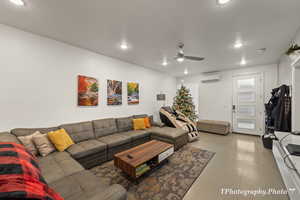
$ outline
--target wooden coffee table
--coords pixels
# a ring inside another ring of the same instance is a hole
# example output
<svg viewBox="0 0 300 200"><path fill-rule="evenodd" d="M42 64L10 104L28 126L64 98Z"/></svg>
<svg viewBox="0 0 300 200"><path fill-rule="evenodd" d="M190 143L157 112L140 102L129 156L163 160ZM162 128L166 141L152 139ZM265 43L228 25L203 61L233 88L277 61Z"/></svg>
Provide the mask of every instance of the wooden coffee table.
<svg viewBox="0 0 300 200"><path fill-rule="evenodd" d="M174 145L156 140L153 140L135 147L125 151L118 153L114 155L114 165L135 180L141 176L145 173L161 164L164 160L165 162L169 156L171 156L174 152Z"/></svg>

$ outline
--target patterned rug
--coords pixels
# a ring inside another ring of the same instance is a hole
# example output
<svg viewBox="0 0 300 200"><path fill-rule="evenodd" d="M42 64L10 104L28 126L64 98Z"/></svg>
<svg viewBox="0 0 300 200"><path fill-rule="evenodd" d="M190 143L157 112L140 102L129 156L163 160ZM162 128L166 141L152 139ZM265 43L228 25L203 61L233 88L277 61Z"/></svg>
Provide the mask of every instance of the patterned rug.
<svg viewBox="0 0 300 200"><path fill-rule="evenodd" d="M149 173L147 173L139 179L139 183L134 183L129 180L126 175L114 166L113 161L108 162L94 168L91 171L109 184L119 184L128 190L128 200L181 200L194 182L199 176L212 158L215 153L209 151L203 150L186 145L176 152L169 158L169 162L165 163L161 167L154 170Z"/></svg>

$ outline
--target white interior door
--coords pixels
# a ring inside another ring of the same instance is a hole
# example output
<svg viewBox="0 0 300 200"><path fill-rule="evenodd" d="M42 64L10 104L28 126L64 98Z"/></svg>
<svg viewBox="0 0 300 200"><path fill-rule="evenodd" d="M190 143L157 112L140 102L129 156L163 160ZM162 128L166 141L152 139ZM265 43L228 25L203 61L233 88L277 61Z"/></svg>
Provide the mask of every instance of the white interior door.
<svg viewBox="0 0 300 200"><path fill-rule="evenodd" d="M233 132L243 133L247 134L258 135L262 135L263 127L263 78L262 74L254 74L250 75L242 75L233 77L233 103L232 107L233 119Z"/></svg>

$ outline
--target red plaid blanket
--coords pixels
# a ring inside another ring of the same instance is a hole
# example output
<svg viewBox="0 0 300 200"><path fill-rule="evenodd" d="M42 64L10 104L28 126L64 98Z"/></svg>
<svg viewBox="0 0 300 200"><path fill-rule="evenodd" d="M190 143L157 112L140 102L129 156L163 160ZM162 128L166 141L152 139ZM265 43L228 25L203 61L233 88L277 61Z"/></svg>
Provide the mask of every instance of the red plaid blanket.
<svg viewBox="0 0 300 200"><path fill-rule="evenodd" d="M50 188L48 186L42 177L40 169L37 163L37 159L31 154L21 145L14 143L0 143L0 199L8 199L12 200L23 199L46 200L64 200L59 195Z"/></svg>

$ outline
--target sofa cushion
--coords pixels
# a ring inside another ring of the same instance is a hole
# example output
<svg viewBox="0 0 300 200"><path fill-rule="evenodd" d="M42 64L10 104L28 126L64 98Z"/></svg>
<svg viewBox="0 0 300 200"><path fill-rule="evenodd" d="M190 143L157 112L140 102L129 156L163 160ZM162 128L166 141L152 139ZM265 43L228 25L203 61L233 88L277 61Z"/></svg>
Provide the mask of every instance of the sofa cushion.
<svg viewBox="0 0 300 200"><path fill-rule="evenodd" d="M96 200L126 200L127 195L125 190L122 186L118 185L114 185L110 186L106 183L102 181L102 179L94 175L89 171L86 170L69 176L54 182L49 185L57 192L66 200Z"/></svg>
<svg viewBox="0 0 300 200"><path fill-rule="evenodd" d="M78 159L106 150L106 147L107 145L97 140L94 139L90 140L89 140L78 143L73 145L66 150L71 154L73 158Z"/></svg>
<svg viewBox="0 0 300 200"><path fill-rule="evenodd" d="M177 128L165 127L159 128L161 127L152 127L148 129L146 129L150 132L155 135L162 136L160 137L165 137L171 139L175 139L180 137L188 133L188 131L181 129Z"/></svg>
<svg viewBox="0 0 300 200"><path fill-rule="evenodd" d="M126 117L124 118L117 118L116 120L118 131L119 132L123 132L133 130L133 120L132 122L133 118L131 117Z"/></svg>
<svg viewBox="0 0 300 200"><path fill-rule="evenodd" d="M163 126L164 128L165 124L161 122L157 122L153 121L152 123L151 121L151 126L158 127L162 128Z"/></svg>
<svg viewBox="0 0 300 200"><path fill-rule="evenodd" d="M60 128L56 127L52 127L48 128L18 128L11 130L11 133L14 135L18 137L21 136L25 136L30 135L36 132L36 131L40 131L38 132L45 134L49 132L58 130Z"/></svg>
<svg viewBox="0 0 300 200"><path fill-rule="evenodd" d="M131 141L130 137L122 134L112 134L114 135L110 135L98 138L99 141L104 143L107 144L107 147L110 148L120 145L128 143Z"/></svg>
<svg viewBox="0 0 300 200"><path fill-rule="evenodd" d="M118 132L117 126L116 124L116 120L112 118L106 118L108 119L104 119L96 120L92 121L94 129L95 136L96 138L112 134Z"/></svg>
<svg viewBox="0 0 300 200"><path fill-rule="evenodd" d="M145 118L149 116L146 114L141 114L139 115L133 115L133 118L136 119L141 118Z"/></svg>
<svg viewBox="0 0 300 200"><path fill-rule="evenodd" d="M137 130L125 132L119 133L121 135L125 135L129 137L133 140L134 140L150 136L150 132L146 129L147 130Z"/></svg>
<svg viewBox="0 0 300 200"><path fill-rule="evenodd" d="M65 152L55 152L45 157L38 157L39 159L39 165L41 169L43 177L44 177L47 183L50 183L58 180L65 177L84 170L84 169L77 161L73 159L69 153Z"/></svg>
<svg viewBox="0 0 300 200"><path fill-rule="evenodd" d="M154 118L152 114L151 116L150 114L149 119L151 126L153 126L154 120Z"/></svg>
<svg viewBox="0 0 300 200"><path fill-rule="evenodd" d="M104 191L107 186L103 183L102 184L101 179L98 180L96 176L95 176L90 172L86 170L79 172L69 176L63 178L51 183L50 186L51 187L57 192L65 199L77 199L77 196L81 196L82 195L86 197L87 198L88 193L93 193L98 188L103 191ZM88 194L91 195L93 194Z"/></svg>
<svg viewBox="0 0 300 200"><path fill-rule="evenodd" d="M93 139L95 138L94 133L92 122L88 121L89 122L84 122L68 124L64 124L59 127L64 128L71 137L75 143L81 142L86 140Z"/></svg>
<svg viewBox="0 0 300 200"><path fill-rule="evenodd" d="M19 144L20 144L20 142L15 135L12 134L8 132L1 132L0 135L0 142L13 142Z"/></svg>

